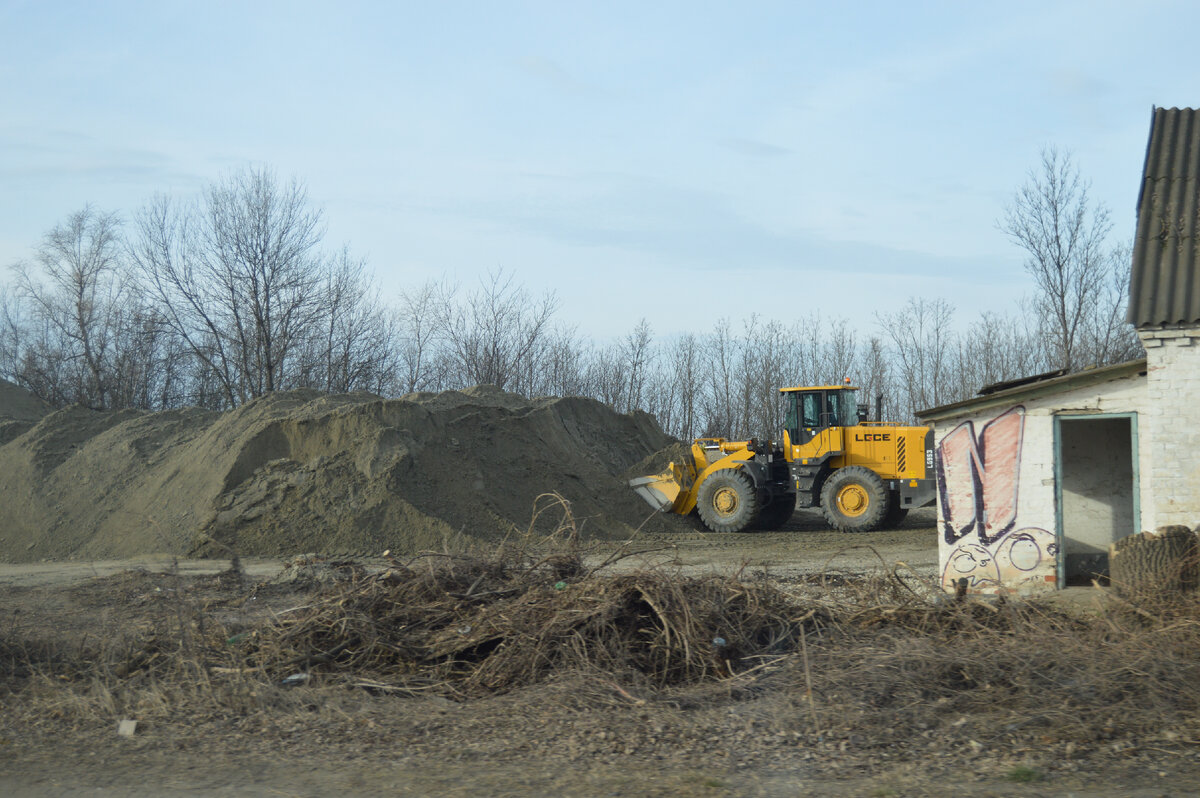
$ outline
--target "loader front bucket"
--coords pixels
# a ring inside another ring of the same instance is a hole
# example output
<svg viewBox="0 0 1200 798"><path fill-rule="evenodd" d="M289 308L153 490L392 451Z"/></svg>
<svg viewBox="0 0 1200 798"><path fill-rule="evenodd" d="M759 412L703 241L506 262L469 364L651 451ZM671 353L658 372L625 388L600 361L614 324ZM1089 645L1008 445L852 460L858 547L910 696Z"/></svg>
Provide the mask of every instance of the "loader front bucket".
<svg viewBox="0 0 1200 798"><path fill-rule="evenodd" d="M686 495L684 469L676 463L671 463L666 471L659 474L640 477L630 480L628 484L655 509L664 512L674 511Z"/></svg>

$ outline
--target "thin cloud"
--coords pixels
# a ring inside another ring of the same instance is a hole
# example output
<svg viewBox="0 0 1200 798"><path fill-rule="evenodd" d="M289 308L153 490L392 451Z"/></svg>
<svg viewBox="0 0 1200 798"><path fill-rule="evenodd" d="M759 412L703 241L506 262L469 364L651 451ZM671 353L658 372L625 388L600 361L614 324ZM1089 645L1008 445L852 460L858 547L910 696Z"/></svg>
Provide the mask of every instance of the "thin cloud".
<svg viewBox="0 0 1200 798"><path fill-rule="evenodd" d="M1109 95L1113 92L1113 87L1109 82L1087 73L1073 69L1062 69L1054 73L1052 79L1052 84L1059 95L1066 99L1079 100L1091 102Z"/></svg>
<svg viewBox="0 0 1200 798"><path fill-rule="evenodd" d="M9 180L67 181L73 183L85 182L89 180L156 183L168 179L177 179L187 176L174 168L172 158L165 153L151 150L100 146L83 148L63 149L50 145L3 142L4 157L0 158L0 179Z"/></svg>
<svg viewBox="0 0 1200 798"><path fill-rule="evenodd" d="M581 96L596 96L601 93L598 87L577 78L556 61L536 56L527 56L515 60L515 66L522 72L537 79L545 85L565 94Z"/></svg>
<svg viewBox="0 0 1200 798"><path fill-rule="evenodd" d="M792 153L791 149L786 148L760 141L741 138L727 138L719 141L719 145L738 153L757 158L774 158L786 156Z"/></svg>

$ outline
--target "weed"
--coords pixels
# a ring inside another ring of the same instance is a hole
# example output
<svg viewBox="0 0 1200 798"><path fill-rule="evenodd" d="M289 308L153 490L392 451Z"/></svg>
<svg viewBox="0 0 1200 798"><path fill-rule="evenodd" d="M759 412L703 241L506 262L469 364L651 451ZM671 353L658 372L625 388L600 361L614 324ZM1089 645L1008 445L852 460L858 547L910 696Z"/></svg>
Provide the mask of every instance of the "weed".
<svg viewBox="0 0 1200 798"><path fill-rule="evenodd" d="M1021 765L1011 769L1005 776L1006 780L1019 783L1030 783L1040 781L1045 777L1043 772L1035 768Z"/></svg>

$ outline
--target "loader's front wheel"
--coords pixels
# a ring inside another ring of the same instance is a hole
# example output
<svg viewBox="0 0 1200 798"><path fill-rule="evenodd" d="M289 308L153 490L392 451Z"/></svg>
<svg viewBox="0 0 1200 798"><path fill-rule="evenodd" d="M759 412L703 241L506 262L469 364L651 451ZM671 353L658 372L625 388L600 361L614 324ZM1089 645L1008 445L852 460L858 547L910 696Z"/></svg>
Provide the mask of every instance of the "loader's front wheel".
<svg viewBox="0 0 1200 798"><path fill-rule="evenodd" d="M822 510L827 521L834 528L841 531L869 531L879 528L883 521L889 505L889 495L880 476L866 467L850 466L835 471L826 481L821 493Z"/></svg>
<svg viewBox="0 0 1200 798"><path fill-rule="evenodd" d="M739 532L744 530L757 518L759 505L757 494L749 477L739 470L723 469L707 477L701 485L697 494L697 510L706 527L715 532Z"/></svg>

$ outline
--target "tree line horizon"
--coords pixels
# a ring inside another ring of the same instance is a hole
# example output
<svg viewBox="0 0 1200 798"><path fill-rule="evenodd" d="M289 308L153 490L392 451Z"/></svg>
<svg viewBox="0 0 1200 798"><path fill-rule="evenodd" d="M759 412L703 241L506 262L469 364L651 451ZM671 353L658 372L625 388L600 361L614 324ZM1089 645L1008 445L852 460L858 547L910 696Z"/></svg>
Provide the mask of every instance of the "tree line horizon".
<svg viewBox="0 0 1200 798"><path fill-rule="evenodd" d="M206 185L199 195L185 200L156 195L128 219L85 205L42 236L32 259L12 264L0 292L0 375L57 407L78 403L99 410L163 410L191 406L226 411L270 392L303 388L333 393L366 391L386 397L488 384L527 396L587 396L619 410L653 413L665 431L679 438L777 436L784 420L777 390L786 386L855 383L865 404L882 395L888 419L910 422L918 410L970 398L985 385L1055 370L1106 365L1144 356L1134 330L1125 321L1131 246L1107 240L1112 227L1107 208L1093 200L1070 155L1048 147L997 220L997 227L1024 252L1034 298L1004 313L986 312L958 332L951 327L955 306L941 297L910 297L900 309L875 315L874 329L864 333L817 313L788 322L758 316L718 319L709 329L656 339L646 318L608 344L588 340L559 319L554 291L535 293L501 268L468 289L444 279L424 282L385 302L366 263L347 248L323 249L323 212L311 205L299 179L279 180L268 166L245 168Z"/></svg>

